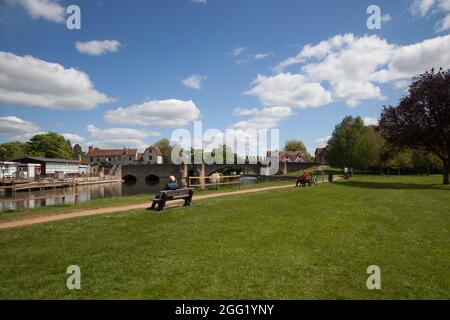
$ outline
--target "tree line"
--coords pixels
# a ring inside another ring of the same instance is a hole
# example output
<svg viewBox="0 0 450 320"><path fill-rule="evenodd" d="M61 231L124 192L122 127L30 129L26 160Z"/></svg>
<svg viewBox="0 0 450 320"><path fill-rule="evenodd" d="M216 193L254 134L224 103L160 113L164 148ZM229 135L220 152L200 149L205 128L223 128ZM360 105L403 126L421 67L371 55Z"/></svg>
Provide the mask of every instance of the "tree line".
<svg viewBox="0 0 450 320"><path fill-rule="evenodd" d="M347 116L336 126L328 143L326 159L329 164L340 168L349 167L363 170L376 169L382 170L391 167L408 169L433 170L441 170L443 174L443 184L449 184L450 156L450 70L443 71L441 68L438 72L431 70L413 78L407 93L396 106L383 106L378 126L365 126L362 119L358 117Z"/></svg>

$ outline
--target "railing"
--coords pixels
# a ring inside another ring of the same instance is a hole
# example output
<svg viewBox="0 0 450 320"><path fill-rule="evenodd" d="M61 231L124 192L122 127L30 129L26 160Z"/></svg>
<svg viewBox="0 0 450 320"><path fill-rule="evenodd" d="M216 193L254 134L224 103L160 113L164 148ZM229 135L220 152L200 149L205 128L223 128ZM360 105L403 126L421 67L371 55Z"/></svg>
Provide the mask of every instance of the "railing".
<svg viewBox="0 0 450 320"><path fill-rule="evenodd" d="M231 175L227 176L219 176L197 177L187 177L188 187L200 187L202 188L210 186L215 186L217 190L219 186L226 185L238 185L239 189L241 183L240 179L241 175ZM199 181L196 183L192 183L192 181ZM208 182L207 184L207 180L209 180Z"/></svg>

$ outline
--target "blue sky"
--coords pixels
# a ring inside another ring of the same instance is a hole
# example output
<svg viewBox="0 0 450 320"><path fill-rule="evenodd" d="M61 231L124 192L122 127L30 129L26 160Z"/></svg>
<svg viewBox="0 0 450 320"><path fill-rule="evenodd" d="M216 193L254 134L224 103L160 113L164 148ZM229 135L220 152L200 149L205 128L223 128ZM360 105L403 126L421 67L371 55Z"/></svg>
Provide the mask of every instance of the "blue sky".
<svg viewBox="0 0 450 320"><path fill-rule="evenodd" d="M100 147L143 147L163 137L169 137L176 127L192 128L194 119L202 119L204 128L233 129L238 133L253 128L279 128L281 143L290 138L302 139L311 151L331 134L335 125L346 115L360 115L372 123L376 120L384 104L395 104L404 93L407 80L413 75L432 67L450 67L450 0L347 1L195 0L109 1L5 0L0 2L0 122L0 140L25 139L36 132L57 131L86 147L90 143ZM81 7L81 31L66 28L63 10L73 3ZM372 4L379 5L383 17L381 30L368 30L366 8Z"/></svg>

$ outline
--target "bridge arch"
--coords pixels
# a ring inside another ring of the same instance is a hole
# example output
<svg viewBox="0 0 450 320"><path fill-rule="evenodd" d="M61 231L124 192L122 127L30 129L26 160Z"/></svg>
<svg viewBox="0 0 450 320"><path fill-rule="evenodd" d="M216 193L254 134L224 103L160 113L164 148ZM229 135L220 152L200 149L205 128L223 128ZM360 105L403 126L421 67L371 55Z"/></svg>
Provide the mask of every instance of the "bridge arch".
<svg viewBox="0 0 450 320"><path fill-rule="evenodd" d="M151 185L155 185L159 183L160 182L160 178L156 175L155 174L151 174L145 177L145 183Z"/></svg>
<svg viewBox="0 0 450 320"><path fill-rule="evenodd" d="M124 182L127 184L135 184L137 182L137 178L133 175L129 174L123 177Z"/></svg>

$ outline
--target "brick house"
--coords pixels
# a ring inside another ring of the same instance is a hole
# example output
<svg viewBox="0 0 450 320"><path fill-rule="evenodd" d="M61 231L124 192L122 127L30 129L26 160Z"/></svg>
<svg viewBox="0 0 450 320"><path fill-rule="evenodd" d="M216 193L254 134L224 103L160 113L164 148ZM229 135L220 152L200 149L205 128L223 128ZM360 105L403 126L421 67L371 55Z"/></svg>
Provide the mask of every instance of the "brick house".
<svg viewBox="0 0 450 320"><path fill-rule="evenodd" d="M100 164L110 164L112 165L120 163L121 164L131 164L136 162L138 157L137 149L131 149L127 148L119 149L104 149L94 148L93 146L89 146L89 149L86 155L86 162L91 165Z"/></svg>

